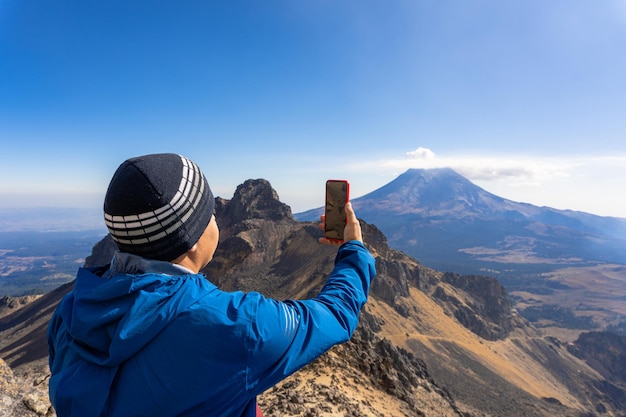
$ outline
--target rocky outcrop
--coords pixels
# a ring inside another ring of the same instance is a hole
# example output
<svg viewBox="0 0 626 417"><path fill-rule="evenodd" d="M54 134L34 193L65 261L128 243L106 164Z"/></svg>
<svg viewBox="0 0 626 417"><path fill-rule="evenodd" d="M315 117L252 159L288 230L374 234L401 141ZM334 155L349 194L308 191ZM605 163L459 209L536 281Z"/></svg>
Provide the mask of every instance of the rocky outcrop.
<svg viewBox="0 0 626 417"><path fill-rule="evenodd" d="M96 243L93 249L91 254L86 258L84 266L89 267L103 266L109 264L112 258L113 252L117 250L116 244L112 238L108 233L103 239Z"/></svg>
<svg viewBox="0 0 626 417"><path fill-rule="evenodd" d="M598 371L606 380L597 384L599 401L606 401L618 404L621 408L626 410L626 336L616 334L609 332L589 332L582 333L576 341L568 346L568 350L575 356L586 361L590 366Z"/></svg>
<svg viewBox="0 0 626 417"><path fill-rule="evenodd" d="M259 179L253 180L251 179L238 186L231 200L226 200L220 199L216 205L216 211L220 212L220 216L228 222L222 226L229 226L229 220L238 221L252 219L275 220L293 219L290 207L280 201L277 192L273 189L268 181L263 179Z"/></svg>
<svg viewBox="0 0 626 417"><path fill-rule="evenodd" d="M48 383L49 373L45 367L39 366L35 366L25 369L21 369L19 373L14 373L10 367L0 358L0 417L53 417L55 414L48 398Z"/></svg>
<svg viewBox="0 0 626 417"><path fill-rule="evenodd" d="M26 296L18 297L6 296L0 297L0 318L15 311L21 308L35 300L40 297L37 295L33 296Z"/></svg>
<svg viewBox="0 0 626 417"><path fill-rule="evenodd" d="M616 334L609 332L588 332L581 334L575 342L568 347L571 353L578 357L587 361L607 379L626 385L626 336Z"/></svg>
<svg viewBox="0 0 626 417"><path fill-rule="evenodd" d="M522 320L514 313L512 304L504 287L494 278L485 276L469 275L462 275L448 272L443 274L442 282L453 286L455 295L441 285L434 291L433 296L444 303L447 309L452 312L460 323L477 335L488 340L504 339L508 336L513 328L522 324ZM462 296L458 297L458 290L462 290Z"/></svg>
<svg viewBox="0 0 626 417"><path fill-rule="evenodd" d="M397 348L387 340L378 337L364 325L359 325L350 342L335 347L328 353L306 367L301 371L259 397L259 403L267 417L294 416L342 415L356 417L398 415L409 417L432 415L454 417L463 416L447 391L439 387L429 375L424 363L405 350ZM374 404L380 392L388 408ZM436 403L436 414L425 414L423 410L429 407Z"/></svg>

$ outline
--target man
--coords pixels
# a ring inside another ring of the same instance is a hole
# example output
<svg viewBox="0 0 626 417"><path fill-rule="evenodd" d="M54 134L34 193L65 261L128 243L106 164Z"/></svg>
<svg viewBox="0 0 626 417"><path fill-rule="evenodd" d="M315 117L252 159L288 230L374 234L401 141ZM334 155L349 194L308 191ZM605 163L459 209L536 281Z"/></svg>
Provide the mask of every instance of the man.
<svg viewBox="0 0 626 417"><path fill-rule="evenodd" d="M338 248L334 269L318 296L314 299L277 301L257 293L223 292L198 272L211 261L219 240L219 233L214 214L215 201L205 177L197 166L187 158L172 154L155 154L129 159L120 165L110 183L104 202L105 222L119 249L108 266L79 270L73 291L62 300L49 325L50 398L59 417L125 416L253 416L257 413L256 396L313 360L334 345L349 340L356 327L360 310L366 301L371 281L375 275L374 260L363 244L360 225L350 205L346 207L345 243ZM321 243L330 244L323 237Z"/></svg>

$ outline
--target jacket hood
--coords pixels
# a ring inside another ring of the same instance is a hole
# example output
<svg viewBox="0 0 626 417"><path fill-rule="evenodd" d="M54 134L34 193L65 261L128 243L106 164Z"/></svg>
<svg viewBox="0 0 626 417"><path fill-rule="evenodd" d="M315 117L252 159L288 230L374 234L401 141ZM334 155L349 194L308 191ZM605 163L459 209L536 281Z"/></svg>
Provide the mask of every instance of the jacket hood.
<svg viewBox="0 0 626 417"><path fill-rule="evenodd" d="M68 305L63 310L63 319L67 323L72 345L81 357L87 361L101 366L115 366L132 356L153 340L180 312L185 310L199 298L198 287L214 286L201 275L194 274L176 276L152 273L138 274L118 274L102 277L103 268L81 268L78 273L74 290L65 301ZM186 280L199 280L203 282L199 285L185 285Z"/></svg>

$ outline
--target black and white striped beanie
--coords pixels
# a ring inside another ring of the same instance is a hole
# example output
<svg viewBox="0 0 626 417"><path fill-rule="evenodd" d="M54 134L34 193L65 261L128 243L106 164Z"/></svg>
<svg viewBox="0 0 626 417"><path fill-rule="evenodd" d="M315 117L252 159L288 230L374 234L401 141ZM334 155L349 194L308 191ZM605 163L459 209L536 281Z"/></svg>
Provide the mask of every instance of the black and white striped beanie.
<svg viewBox="0 0 626 417"><path fill-rule="evenodd" d="M119 250L152 259L167 261L172 261L188 251L201 237L214 213L215 201L204 175L195 163L185 157L174 154L152 154L129 159L123 162L116 171L109 185L104 202L104 216L107 227Z"/></svg>

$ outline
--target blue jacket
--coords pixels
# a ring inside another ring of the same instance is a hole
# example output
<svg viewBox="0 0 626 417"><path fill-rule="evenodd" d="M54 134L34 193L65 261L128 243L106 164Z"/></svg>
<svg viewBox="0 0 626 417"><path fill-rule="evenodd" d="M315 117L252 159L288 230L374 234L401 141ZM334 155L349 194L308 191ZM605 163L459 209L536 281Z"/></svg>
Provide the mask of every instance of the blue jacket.
<svg viewBox="0 0 626 417"><path fill-rule="evenodd" d="M360 242L350 241L338 248L334 269L318 296L314 299L277 301L255 292L223 292L200 274L186 273L176 265L118 253L110 268L79 269L73 292L63 299L53 316L48 329L49 359L52 376L49 385L51 401L59 417L124 416L235 416L254 415L256 396L313 360L334 345L349 340L357 325L359 313L367 298L371 281L375 274L374 259Z"/></svg>

